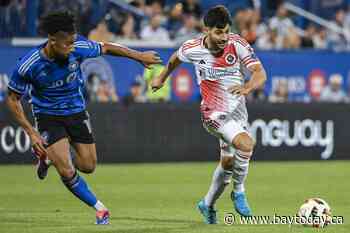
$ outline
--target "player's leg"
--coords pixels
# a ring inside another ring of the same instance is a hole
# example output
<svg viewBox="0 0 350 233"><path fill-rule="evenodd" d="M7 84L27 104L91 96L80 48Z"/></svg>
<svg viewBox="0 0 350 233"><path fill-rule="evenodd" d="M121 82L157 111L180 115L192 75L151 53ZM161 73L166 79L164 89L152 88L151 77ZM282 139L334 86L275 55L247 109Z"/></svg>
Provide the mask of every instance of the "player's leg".
<svg viewBox="0 0 350 233"><path fill-rule="evenodd" d="M68 134L70 138L71 143L74 148L76 153L75 158L75 165L78 170L85 173L91 173L95 170L97 161L96 148L93 135L88 113L83 111L82 113L76 114L67 121L65 123L66 129ZM94 207L97 210L96 215L96 224L105 224L109 222L109 212L102 202L99 199Z"/></svg>
<svg viewBox="0 0 350 233"><path fill-rule="evenodd" d="M93 172L95 170L97 161L96 151L96 147L94 143L92 144L72 143L76 153L75 160L75 167L80 171L88 174ZM102 202L98 200L95 206L97 211L96 214L96 222L97 224L110 221L109 220L109 212Z"/></svg>
<svg viewBox="0 0 350 233"><path fill-rule="evenodd" d="M252 138L246 133L240 133L234 138L232 143L234 147L235 149L236 147L235 154L235 160L233 168L234 168L234 191L237 192L243 192L245 191L244 182L248 174L249 164L250 159L252 155L255 143L254 142Z"/></svg>
<svg viewBox="0 0 350 233"><path fill-rule="evenodd" d="M225 188L231 181L232 173L233 159L233 155L230 151L230 146L221 140L220 141L221 152L220 161L218 165L214 172L211 185L204 199L204 201L207 206L214 207L215 203L221 195L223 192Z"/></svg>
<svg viewBox="0 0 350 233"><path fill-rule="evenodd" d="M217 201L224 191L226 186L230 183L232 175L233 155L230 151L229 145L220 140L221 154L220 162L215 170L212 178L212 182L206 195L203 200L198 203L198 207L202 214L205 218L206 223L213 224L217 223L216 216L216 212L214 206Z"/></svg>
<svg viewBox="0 0 350 233"><path fill-rule="evenodd" d="M89 188L83 177L79 176L78 172L77 172L72 163L70 155L70 146L69 142L67 138L63 138L47 148L48 152L48 156L52 163L55 167L58 173L61 177L61 179L65 186L78 198L86 204L91 207L92 207L98 211L107 211L105 207L99 202L95 195ZM97 222L100 224L106 224L109 222Z"/></svg>
<svg viewBox="0 0 350 233"><path fill-rule="evenodd" d="M83 112L73 115L69 120L65 122L65 127L70 138L71 145L72 145L76 153L75 155L74 162L75 165L78 170L85 173L91 173L95 170L97 162L97 158L96 147L89 116L88 112Z"/></svg>
<svg viewBox="0 0 350 233"><path fill-rule="evenodd" d="M96 167L97 159L96 151L96 147L95 143L91 144L73 143L72 144L76 152L75 161L75 167L80 171L87 174L92 173L93 173ZM98 201L96 205L96 221L97 223L101 222L105 222L108 221L109 217L109 212L108 210L101 201Z"/></svg>
<svg viewBox="0 0 350 233"><path fill-rule="evenodd" d="M46 147L48 147L63 138L67 137L67 134L62 124L58 119L53 116L41 114L39 116L35 117L35 126L40 133L42 138L47 142ZM48 170L51 164L51 163L50 159L46 156L45 157L41 157L37 156L38 157L37 170L37 174L38 178L42 180L45 179L48 173Z"/></svg>
<svg viewBox="0 0 350 233"><path fill-rule="evenodd" d="M248 204L247 198L246 197L244 184L248 174L250 158L251 158L255 144L253 139L249 135L248 133L244 132L234 137L232 143L235 149L235 157L233 167L233 191L231 194L231 198L234 202L235 210L240 214L244 216L251 216L252 214L251 210Z"/></svg>
<svg viewBox="0 0 350 233"><path fill-rule="evenodd" d="M254 146L254 141L249 135L247 128L247 123L230 119L224 123L218 130L222 137L226 142L230 143L233 148L234 154L233 171L234 189L231 195L236 210L240 215L247 216L251 216L252 214L251 210L248 204L246 196L244 187L244 183L248 174L249 164L250 159L252 155Z"/></svg>
<svg viewBox="0 0 350 233"><path fill-rule="evenodd" d="M214 207L216 201L220 197L228 183L230 182L232 175L232 167L233 155L230 151L230 144L225 143L221 138L221 134L219 130L223 122L217 121L215 116L219 116L219 114L215 113L207 118L203 118L203 125L206 130L211 134L215 136L220 139L221 154L219 163L213 174L212 182L207 193L204 198L197 205L197 206L204 218L206 223L211 224L217 223L216 216L216 211Z"/></svg>
<svg viewBox="0 0 350 233"><path fill-rule="evenodd" d="M72 145L76 153L75 160L74 158L74 163L77 169L82 172L85 173L90 174L88 173L93 173L96 167L97 162L97 158L96 147L95 143L89 144L78 143L72 142Z"/></svg>

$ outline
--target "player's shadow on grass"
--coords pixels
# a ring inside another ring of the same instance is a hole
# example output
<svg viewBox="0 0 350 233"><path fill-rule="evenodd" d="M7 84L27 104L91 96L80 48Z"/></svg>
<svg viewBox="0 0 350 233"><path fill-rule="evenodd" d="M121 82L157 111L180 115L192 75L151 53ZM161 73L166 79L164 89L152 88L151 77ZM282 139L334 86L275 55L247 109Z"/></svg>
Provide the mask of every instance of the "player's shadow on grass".
<svg viewBox="0 0 350 233"><path fill-rule="evenodd" d="M120 220L137 221L151 222L168 223L184 223L195 224L202 223L202 221L184 220L176 219L172 219L154 218L147 218L129 217L113 217L110 219L115 220Z"/></svg>

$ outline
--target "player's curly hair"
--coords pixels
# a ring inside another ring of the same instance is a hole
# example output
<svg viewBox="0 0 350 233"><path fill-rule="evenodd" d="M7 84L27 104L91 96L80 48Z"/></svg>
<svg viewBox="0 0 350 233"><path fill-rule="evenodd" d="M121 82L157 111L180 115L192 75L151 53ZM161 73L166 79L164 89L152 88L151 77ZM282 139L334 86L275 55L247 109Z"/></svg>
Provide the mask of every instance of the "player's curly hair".
<svg viewBox="0 0 350 233"><path fill-rule="evenodd" d="M223 27L224 29L227 24L232 25L232 18L230 13L226 7L222 5L220 5L210 8L204 17L203 21L205 26L211 28L216 27L222 29Z"/></svg>
<svg viewBox="0 0 350 233"><path fill-rule="evenodd" d="M63 11L57 11L51 12L49 13L40 20L40 31L43 33L47 34L52 35L60 31L66 32L69 33L75 33L76 31L76 23L75 16L70 12L66 10L61 10Z"/></svg>

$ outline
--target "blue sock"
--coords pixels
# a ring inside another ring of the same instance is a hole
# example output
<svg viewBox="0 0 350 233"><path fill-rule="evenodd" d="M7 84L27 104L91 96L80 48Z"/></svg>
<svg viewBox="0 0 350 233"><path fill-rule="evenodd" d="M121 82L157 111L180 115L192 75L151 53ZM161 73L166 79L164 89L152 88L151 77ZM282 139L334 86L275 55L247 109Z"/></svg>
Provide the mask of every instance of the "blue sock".
<svg viewBox="0 0 350 233"><path fill-rule="evenodd" d="M97 199L95 195L90 191L88 186L84 179L81 177L79 175L76 171L72 178L68 178L62 177L61 178L62 181L65 185L75 196L88 205L92 207L94 207L97 202Z"/></svg>

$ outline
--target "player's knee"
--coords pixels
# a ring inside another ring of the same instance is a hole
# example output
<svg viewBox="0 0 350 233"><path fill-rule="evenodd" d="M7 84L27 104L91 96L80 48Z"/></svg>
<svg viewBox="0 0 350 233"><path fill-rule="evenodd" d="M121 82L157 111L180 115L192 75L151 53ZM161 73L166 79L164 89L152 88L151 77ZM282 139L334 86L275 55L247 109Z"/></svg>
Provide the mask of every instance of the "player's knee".
<svg viewBox="0 0 350 233"><path fill-rule="evenodd" d="M96 167L97 160L95 158L91 158L88 163L85 163L83 167L80 168L80 171L88 174L93 173L95 171Z"/></svg>
<svg viewBox="0 0 350 233"><path fill-rule="evenodd" d="M248 140L244 140L244 143L243 141L241 148L242 146L241 150L247 152L252 152L254 150L255 144L254 140L250 138L246 139Z"/></svg>
<svg viewBox="0 0 350 233"><path fill-rule="evenodd" d="M254 150L255 144L254 140L250 137L247 135L239 135L233 140L233 144L235 148L241 151L246 152L252 152Z"/></svg>
<svg viewBox="0 0 350 233"><path fill-rule="evenodd" d="M66 167L68 168L62 168L58 169L58 171L61 177L69 178L73 177L75 173L75 169L71 167Z"/></svg>
<svg viewBox="0 0 350 233"><path fill-rule="evenodd" d="M90 174L94 172L95 168L93 167L86 167L80 170L80 171L86 174Z"/></svg>
<svg viewBox="0 0 350 233"><path fill-rule="evenodd" d="M87 164L85 164L82 168L81 166L79 170L84 173L89 174L93 173L94 172L96 167L96 163L92 162L91 162Z"/></svg>
<svg viewBox="0 0 350 233"><path fill-rule="evenodd" d="M81 159L76 164L77 167L79 171L88 174L93 173L95 170L97 162L97 158L96 154L92 153L88 153L90 154L85 154L85 156L81 156Z"/></svg>
<svg viewBox="0 0 350 233"><path fill-rule="evenodd" d="M89 174L94 172L96 168L96 163L92 163L94 164L90 164L87 168L86 171L87 169L86 173L90 173Z"/></svg>
<svg viewBox="0 0 350 233"><path fill-rule="evenodd" d="M246 140L248 141L244 141L239 144L239 148L238 146L237 149L242 151L245 152L252 152L254 149L254 142L251 140Z"/></svg>
<svg viewBox="0 0 350 233"><path fill-rule="evenodd" d="M221 165L224 170L231 170L233 165L233 157L229 156L231 157L227 156L223 156L221 159Z"/></svg>

